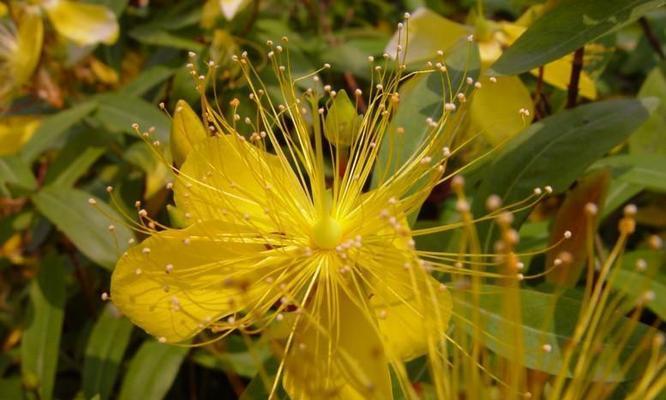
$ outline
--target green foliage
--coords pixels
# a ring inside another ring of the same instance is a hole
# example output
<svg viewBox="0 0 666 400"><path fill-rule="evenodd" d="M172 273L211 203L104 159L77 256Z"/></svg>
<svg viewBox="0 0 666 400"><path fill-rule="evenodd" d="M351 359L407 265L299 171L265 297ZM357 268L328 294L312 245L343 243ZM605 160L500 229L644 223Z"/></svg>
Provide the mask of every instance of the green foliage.
<svg viewBox="0 0 666 400"><path fill-rule="evenodd" d="M326 140L345 148L352 144L367 108L368 93L377 91L378 77L404 72L396 97L397 108L384 130L376 161L364 192L378 188L411 160L432 131L427 119L439 119L461 91L467 96L439 134L444 150L433 157L432 165L446 162L447 174L456 171L465 176L464 197L447 181L415 201L415 212L406 217L414 231L446 224L467 229L461 211L468 205L474 218L486 216L488 196L498 195L504 205L525 201L538 188L552 187L552 196L516 211L511 227L521 235L517 248L527 277L513 292L487 278L438 277L452 289L454 306L449 334L467 345L481 319L485 368L516 358L536 376L573 378L564 356L585 305L587 285L599 278L602 257L612 253L625 205L638 204L636 232L624 244L607 284L618 304L617 326L637 325L625 344L613 339L596 345L619 358L608 360L607 393L623 399L625 386L637 382L633 371L622 371L622 362L641 349L641 340L662 327L666 314L666 281L663 252L651 250L666 237L666 41L665 0L587 0L387 1L383 0L299 2L273 0L245 2L231 14L216 1L162 1L92 0L83 2L108 7L119 23L119 40L77 46L60 35L42 10L47 36L36 69L25 84L5 92L5 84L17 80L5 73L5 57L0 62L0 341L0 399L86 399L267 398L279 368L280 347L258 335L236 333L204 345L208 332L179 347L159 343L102 300L108 298L111 271L130 244L145 239L148 229L183 228L193 223L184 211L174 206L170 186L191 148L211 133L199 95L205 82L214 111L225 115L248 141L256 130L252 123L261 117L248 104L248 86L234 57L246 51L263 83L263 99L277 109L284 101L280 89L286 75L276 79L265 44L268 39L285 47L279 62L289 68L296 96L331 85L338 96L319 99ZM491 253L501 232L493 218L476 222L473 236L459 228L413 238L418 251ZM435 398L425 357L410 361L407 373L423 398ZM585 47L582 69L598 97L580 99L571 69L572 52ZM36 116L41 122L33 134L19 137L6 119ZM18 0L0 9L0 24L15 19L24 3L41 10L37 3ZM541 76L538 68L555 61L564 63L558 85ZM513 42L501 28L505 22L521 24L526 32ZM522 320L517 323L507 311L507 292L516 295ZM551 271L564 249L574 260L567 271ZM505 79L481 102L473 98L494 80ZM569 230L578 242L546 250ZM400 20L411 35L408 43L398 42L396 25ZM600 215L589 225L586 203L597 203ZM285 120L264 119L264 126L291 125ZM409 194L417 193L425 180L414 179ZM599 255L590 271L589 244ZM400 44L409 49L405 58L395 58ZM425 70L448 71L449 80ZM274 398L288 398L280 384ZM413 13L410 21L402 20L405 11ZM464 290L478 288L477 298ZM242 100L235 112L232 99ZM516 348L515 332L523 338ZM305 122L314 118L306 109Z"/></svg>

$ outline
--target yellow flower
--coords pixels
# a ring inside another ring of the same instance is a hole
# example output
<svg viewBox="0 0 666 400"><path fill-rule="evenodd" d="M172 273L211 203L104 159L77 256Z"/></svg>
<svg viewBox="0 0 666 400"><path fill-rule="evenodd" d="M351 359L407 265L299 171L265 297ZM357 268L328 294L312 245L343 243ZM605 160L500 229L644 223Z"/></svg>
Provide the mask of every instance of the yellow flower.
<svg viewBox="0 0 666 400"><path fill-rule="evenodd" d="M15 116L5 117L0 119L0 156L13 154L19 151L23 146L32 136L41 123L40 118L33 116L24 116Z"/></svg>
<svg viewBox="0 0 666 400"><path fill-rule="evenodd" d="M386 53L392 56L396 55L399 43L406 49L405 63L409 64L431 60L437 57L437 51L445 51L456 43L469 37L474 39L478 45L482 68L482 73L479 83L485 89L476 94L470 107L470 118L468 130L471 134L482 133L488 142L493 145L500 143L524 129L532 120L534 112L534 105L529 91L520 78L513 76L504 76L490 77L483 74L502 54L503 49L511 45L527 28L538 9L530 9L515 23L487 21L479 18L476 29L447 19L425 8L419 8L413 14L407 26L409 43L404 42L404 33L400 40L397 32L386 47ZM570 79L573 56L569 55L543 66L543 81L560 89L566 89ZM596 98L596 87L591 77L583 70L580 79L580 94L591 99ZM539 76L539 69L534 69L531 74Z"/></svg>
<svg viewBox="0 0 666 400"><path fill-rule="evenodd" d="M273 45L268 57L274 59L283 98L280 105L272 103L258 82L251 79L252 67L245 56L235 57L251 89L250 106L256 107L256 118L242 118L238 113L240 100L230 102L230 121L205 101L206 129L214 135L200 140L198 123L180 124L172 133L182 137L188 125L195 130L190 137L179 138L185 158L172 185L175 203L188 225L185 229L164 228L158 231L144 227L151 236L121 256L111 278L111 300L128 318L164 343L182 342L203 331L223 336L233 331L252 333L281 328L287 334L277 343L282 349L280 380L292 398L387 399L393 397L389 370L395 373L404 393L413 393L403 362L427 353L433 371L443 371L447 324L452 313L450 293L431 273L454 270L443 255L416 251L413 236L451 229L447 227L412 232L405 218L416 211L433 187L451 177L443 175L458 114L448 109L439 119L427 121L430 132L423 144L397 173L382 178L375 189L366 189L390 120L400 103L397 91L400 77L387 78L370 97L369 106L356 126L357 132L336 145L337 124L324 124L324 116L333 104L334 90L297 92L293 77L276 63L284 48ZM239 122L253 131L242 137ZM434 378L442 394L442 379ZM328 170L341 172L327 177ZM392 139L383 145L396 146Z"/></svg>
<svg viewBox="0 0 666 400"><path fill-rule="evenodd" d="M45 11L51 23L59 34L80 46L93 45L99 43L110 45L115 43L118 37L119 31L118 23L116 17L112 11L106 7L101 5L84 3L68 0L41 0L40 4Z"/></svg>
<svg viewBox="0 0 666 400"><path fill-rule="evenodd" d="M40 17L26 12L15 24L10 20L0 20L0 106L7 103L18 90L29 81L39 61L43 38L43 24Z"/></svg>

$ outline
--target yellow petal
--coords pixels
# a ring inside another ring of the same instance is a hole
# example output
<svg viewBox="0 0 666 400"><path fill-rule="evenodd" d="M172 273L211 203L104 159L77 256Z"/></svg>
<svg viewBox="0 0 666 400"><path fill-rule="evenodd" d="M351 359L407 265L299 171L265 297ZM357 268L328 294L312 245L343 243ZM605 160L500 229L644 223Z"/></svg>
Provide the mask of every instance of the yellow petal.
<svg viewBox="0 0 666 400"><path fill-rule="evenodd" d="M341 290L331 296L337 295L337 313L332 312L330 307L324 302L318 312L313 312L313 308L309 307L297 326L292 347L286 358L283 385L292 400L323 399L338 400L391 399L392 395L388 364L377 331L370 320L372 316L360 308L360 304L351 300L348 294Z"/></svg>
<svg viewBox="0 0 666 400"><path fill-rule="evenodd" d="M18 40L18 49L15 60L12 60L15 70L14 74L16 87L20 87L24 84L31 78L39 60L41 52L43 40L43 23L41 18L37 15L26 14L19 23Z"/></svg>
<svg viewBox="0 0 666 400"><path fill-rule="evenodd" d="M371 284L372 296L370 302L378 319L378 325L382 341L389 351L389 357L405 361L427 353L429 344L442 343L451 314L452 308L451 296L448 290L419 265L421 263L405 241L396 239L383 245L383 256L376 256L374 262L381 264L381 276L376 277L377 282ZM406 269L406 264L411 267Z"/></svg>
<svg viewBox="0 0 666 400"><path fill-rule="evenodd" d="M56 0L43 3L44 4L48 17L58 33L77 44L82 46L95 44L101 42L109 45L115 43L118 37L119 31L118 23L116 17L112 11L104 6L92 4L80 3L68 0Z"/></svg>
<svg viewBox="0 0 666 400"><path fill-rule="evenodd" d="M254 302L268 290L260 274L266 274L266 268L256 265L259 261L269 263L260 252L266 250L262 245L240 242L231 238L226 232L242 232L241 228L225 223L213 221L195 225L182 230L166 230L153 235L141 243L131 248L119 260L112 275L111 286L111 297L114 303L129 319L152 335L170 342L179 342L196 334L208 324L226 315L243 309Z"/></svg>
<svg viewBox="0 0 666 400"><path fill-rule="evenodd" d="M573 55L569 55L545 65L543 76L544 81L551 85L563 90L567 90L571 77L571 73L573 61ZM582 71L580 76L579 85L579 93L580 95L589 99L596 99L597 94L595 82L585 71ZM539 72L538 68L531 71L533 75L538 76Z"/></svg>
<svg viewBox="0 0 666 400"><path fill-rule="evenodd" d="M428 352L428 338L441 342L451 315L452 305L450 293L434 278L417 272L416 279L420 282L416 285L410 284L410 276L405 272L402 277L402 281L387 282L393 290L384 292L375 296L373 304L380 319L379 326L383 341L387 347L391 349L391 354L405 361L415 358ZM422 296L421 303L417 300L418 295ZM415 294L416 289L421 294ZM432 293L428 294L429 289Z"/></svg>
<svg viewBox="0 0 666 400"><path fill-rule="evenodd" d="M470 128L474 134L481 133L491 145L495 145L511 137L525 128L531 122L533 114L533 103L529 92L520 79L514 76L497 77L495 83L490 82L489 78L485 77L480 80L482 87L476 91L472 99L470 109ZM519 112L523 109L529 110L529 116Z"/></svg>
<svg viewBox="0 0 666 400"><path fill-rule="evenodd" d="M237 222L244 221L254 227L264 228L270 232L292 232L296 225L290 216L297 215L309 204L301 186L288 165L284 165L277 156L265 152L235 136L224 135L205 139L190 152L180 171L174 190L175 201L179 209L190 215L193 221L218 219Z"/></svg>
<svg viewBox="0 0 666 400"><path fill-rule="evenodd" d="M426 8L422 7L413 12L407 24L408 43L405 42L405 32L400 33L396 32L384 51L392 57L395 57L399 43L406 52L405 63L408 64L425 61L437 57L437 50L446 51L459 40L469 34L469 29L465 26L449 20Z"/></svg>
<svg viewBox="0 0 666 400"><path fill-rule="evenodd" d="M479 52L482 65L485 68L489 66L497 60L501 55L503 50L501 45L499 41L494 38L494 36L490 40L478 42Z"/></svg>
<svg viewBox="0 0 666 400"><path fill-rule="evenodd" d="M40 118L33 116L11 116L1 119L0 120L0 156L5 155L13 154L19 151L23 146L32 136L41 123Z"/></svg>
<svg viewBox="0 0 666 400"><path fill-rule="evenodd" d="M232 20L237 13L247 6L250 2L250 0L219 0L221 9L223 14L227 20Z"/></svg>

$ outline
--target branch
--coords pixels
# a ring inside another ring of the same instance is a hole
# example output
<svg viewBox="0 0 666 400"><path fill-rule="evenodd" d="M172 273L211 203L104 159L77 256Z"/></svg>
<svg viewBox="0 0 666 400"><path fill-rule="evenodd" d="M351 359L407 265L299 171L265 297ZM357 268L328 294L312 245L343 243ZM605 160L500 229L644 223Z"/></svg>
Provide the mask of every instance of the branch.
<svg viewBox="0 0 666 400"><path fill-rule="evenodd" d="M568 87L568 92L567 103L566 108L572 108L576 105L578 96L580 76L583 68L583 64L584 48L582 47L575 51L573 61L570 81Z"/></svg>
<svg viewBox="0 0 666 400"><path fill-rule="evenodd" d="M651 46L659 56L661 60L664 60L666 57L658 37L655 34L650 25L648 20L644 17L639 18L639 23L647 39Z"/></svg>

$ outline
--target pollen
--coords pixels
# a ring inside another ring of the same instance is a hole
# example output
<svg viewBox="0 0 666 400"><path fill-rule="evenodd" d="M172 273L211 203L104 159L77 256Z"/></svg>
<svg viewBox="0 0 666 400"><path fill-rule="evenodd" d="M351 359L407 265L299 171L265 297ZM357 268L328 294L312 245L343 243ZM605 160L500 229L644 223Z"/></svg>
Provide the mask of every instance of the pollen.
<svg viewBox="0 0 666 400"><path fill-rule="evenodd" d="M342 236L342 228L339 222L335 219L329 216L326 216L317 221L312 228L311 238L313 247L326 250L331 250L336 248L340 244Z"/></svg>

